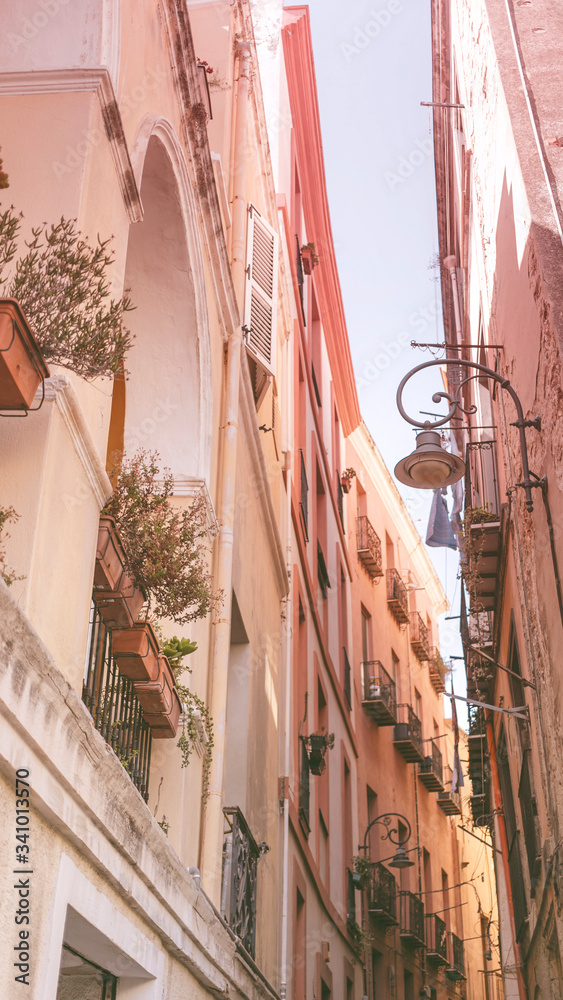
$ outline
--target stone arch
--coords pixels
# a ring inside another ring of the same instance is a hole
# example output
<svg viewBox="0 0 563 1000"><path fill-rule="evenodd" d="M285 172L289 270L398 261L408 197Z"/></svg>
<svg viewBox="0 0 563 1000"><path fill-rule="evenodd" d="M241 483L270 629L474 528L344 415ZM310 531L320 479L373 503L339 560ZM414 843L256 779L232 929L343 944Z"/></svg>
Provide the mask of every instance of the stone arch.
<svg viewBox="0 0 563 1000"><path fill-rule="evenodd" d="M143 122L132 152L132 162L143 204L144 220L130 227L125 268L124 286L130 294L136 309L126 317L136 342L125 360L129 376L125 386L125 405L118 405L123 386L116 382L114 415L122 424L124 450L129 454L141 447L160 453L164 465L171 469L179 485L184 481L209 479L210 469L212 393L210 344L204 268L193 195L183 151L171 125L166 119L149 116ZM114 441L119 437L114 426L109 438Z"/></svg>

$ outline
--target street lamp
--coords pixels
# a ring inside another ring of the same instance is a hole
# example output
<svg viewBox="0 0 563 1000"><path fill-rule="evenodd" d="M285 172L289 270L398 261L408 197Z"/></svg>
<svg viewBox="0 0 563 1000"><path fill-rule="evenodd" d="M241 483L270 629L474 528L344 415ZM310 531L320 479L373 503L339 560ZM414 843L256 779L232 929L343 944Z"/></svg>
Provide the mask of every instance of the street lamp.
<svg viewBox="0 0 563 1000"><path fill-rule="evenodd" d="M539 415L532 420L524 419L522 406L518 396L508 380L492 369L473 361L455 358L455 367L475 370L479 374L471 374L461 380L453 395L447 392L437 392L431 397L435 404L445 399L450 403L450 409L446 416L433 422L428 421L420 422L408 416L402 405L402 394L407 381L421 370L445 363L442 359L436 359L416 366L402 380L397 391L397 406L402 417L413 426L421 428L421 432L417 434L415 451L398 463L395 468L395 477L404 484L419 489L438 489L459 481L465 473L465 467L461 458L445 451L442 445L439 433L434 429L446 424L458 413L469 415L477 411L475 404L465 408L460 398L462 388L472 379L485 376L498 383L501 388L508 391L515 404L518 418L512 425L519 429L523 471L523 480L516 484L525 490L527 510L533 511L532 488L540 486L545 492L547 485L546 480L530 476L525 430L529 426L541 431L541 419Z"/></svg>
<svg viewBox="0 0 563 1000"><path fill-rule="evenodd" d="M364 841L361 849L367 854L368 850L368 843L367 843L369 832L375 824L380 824L386 827L387 831L381 838L383 840L390 840L397 848L393 859L388 862L388 866L399 869L407 868L413 866L414 862L407 857L407 853L404 846L411 837L412 830L409 822L403 815L396 813L387 813L377 817L369 823L364 836ZM398 835L398 826L391 827L393 816L402 821L407 829L407 835L401 840Z"/></svg>

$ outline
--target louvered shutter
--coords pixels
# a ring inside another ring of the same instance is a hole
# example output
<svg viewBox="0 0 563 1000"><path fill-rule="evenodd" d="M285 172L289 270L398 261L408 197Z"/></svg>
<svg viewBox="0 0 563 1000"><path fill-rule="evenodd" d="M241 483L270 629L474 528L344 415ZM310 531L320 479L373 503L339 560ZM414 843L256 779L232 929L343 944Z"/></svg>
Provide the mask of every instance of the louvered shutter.
<svg viewBox="0 0 563 1000"><path fill-rule="evenodd" d="M244 323L247 329L246 346L253 358L270 374L275 375L276 357L276 340L275 331L277 292L278 242L277 234L254 207L250 204L249 211L247 246L247 278Z"/></svg>

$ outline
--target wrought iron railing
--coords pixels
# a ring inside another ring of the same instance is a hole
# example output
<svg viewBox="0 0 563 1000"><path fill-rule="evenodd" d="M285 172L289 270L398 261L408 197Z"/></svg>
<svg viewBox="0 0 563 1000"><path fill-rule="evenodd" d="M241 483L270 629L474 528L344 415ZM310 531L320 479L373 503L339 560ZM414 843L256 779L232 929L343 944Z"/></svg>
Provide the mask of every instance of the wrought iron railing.
<svg viewBox="0 0 563 1000"><path fill-rule="evenodd" d="M452 791L451 787L453 776L452 768L446 764L443 769L443 775L444 791L438 793L438 804L443 811L448 815L461 814L461 798L458 790Z"/></svg>
<svg viewBox="0 0 563 1000"><path fill-rule="evenodd" d="M240 809L236 808L223 808L226 824L224 833L221 908L222 915L252 957L255 957L257 866L261 852Z"/></svg>
<svg viewBox="0 0 563 1000"><path fill-rule="evenodd" d="M430 654L428 662L429 678L434 689L438 693L444 692L445 688L446 665L443 660L440 651L438 647L431 647Z"/></svg>
<svg viewBox="0 0 563 1000"><path fill-rule="evenodd" d="M347 921L348 925L352 925L356 923L356 894L355 883L353 879L353 874L351 870L347 868Z"/></svg>
<svg viewBox="0 0 563 1000"><path fill-rule="evenodd" d="M500 507L495 452L496 441L489 441L473 442L467 445L466 454L465 497L465 506L473 508L483 508L491 513L500 515Z"/></svg>
<svg viewBox="0 0 563 1000"><path fill-rule="evenodd" d="M425 939L424 934L424 908L422 900L410 892L406 891L399 892L400 908L400 919L399 923L400 935L402 938L412 942L424 944Z"/></svg>
<svg viewBox="0 0 563 1000"><path fill-rule="evenodd" d="M399 624L406 624L409 620L409 608L408 591L398 572L394 567L387 570L387 601L389 608Z"/></svg>
<svg viewBox="0 0 563 1000"><path fill-rule="evenodd" d="M411 646L420 660L428 660L430 656L430 648L428 628L419 612L414 611L409 613L410 633L410 638Z"/></svg>
<svg viewBox="0 0 563 1000"><path fill-rule="evenodd" d="M112 657L112 630L106 626L98 611L94 609L91 621L86 675L83 685L82 699L92 716L95 726L107 744L113 749L135 786L146 801L148 797L149 774L152 738L150 729L144 718L133 684L130 680L122 676Z"/></svg>
<svg viewBox="0 0 563 1000"><path fill-rule="evenodd" d="M465 978L463 941L452 932L450 935L450 944L449 965L447 969L447 973L449 978L461 979Z"/></svg>
<svg viewBox="0 0 563 1000"><path fill-rule="evenodd" d="M304 533L307 542L309 540L308 527L308 486L304 456L302 449L299 449L300 453L300 504Z"/></svg>
<svg viewBox="0 0 563 1000"><path fill-rule="evenodd" d="M434 962L442 960L445 965L448 957L447 952L447 928L444 920L436 914L426 914L426 935L427 959Z"/></svg>
<svg viewBox="0 0 563 1000"><path fill-rule="evenodd" d="M395 743L400 742L407 742L412 743L420 755L420 759L424 758L423 744L422 739L422 724L412 708L409 704L404 703L397 706L397 723L394 729L394 734L393 739Z"/></svg>
<svg viewBox="0 0 563 1000"><path fill-rule="evenodd" d="M373 864L370 871L368 887L368 908L375 918L379 917L390 923L396 923L397 905L397 897L396 880L390 871L382 864L378 862Z"/></svg>
<svg viewBox="0 0 563 1000"><path fill-rule="evenodd" d="M305 832L308 834L310 830L310 775L309 762L306 744L303 738L300 736L299 743L299 814L302 824L305 828Z"/></svg>
<svg viewBox="0 0 563 1000"><path fill-rule="evenodd" d="M443 787L443 771L442 754L435 742L431 739L430 744L431 753L426 755L425 761L419 764L419 773L423 774L427 773L433 775Z"/></svg>
<svg viewBox="0 0 563 1000"><path fill-rule="evenodd" d="M351 668L347 654L347 649L343 646L344 685L344 692L349 708L353 707L352 706L351 677Z"/></svg>
<svg viewBox="0 0 563 1000"><path fill-rule="evenodd" d="M336 470L337 498L338 510L343 532L345 531L344 516L343 491L340 473Z"/></svg>
<svg viewBox="0 0 563 1000"><path fill-rule="evenodd" d="M396 687L395 683L382 665L380 661L367 661L362 664L363 680L363 698L364 702L382 699L395 717L397 712L396 695Z"/></svg>
<svg viewBox="0 0 563 1000"><path fill-rule="evenodd" d="M357 518L357 550L358 556L367 570L372 579L383 576L382 559L382 551L381 542L379 538L367 516L361 516Z"/></svg>

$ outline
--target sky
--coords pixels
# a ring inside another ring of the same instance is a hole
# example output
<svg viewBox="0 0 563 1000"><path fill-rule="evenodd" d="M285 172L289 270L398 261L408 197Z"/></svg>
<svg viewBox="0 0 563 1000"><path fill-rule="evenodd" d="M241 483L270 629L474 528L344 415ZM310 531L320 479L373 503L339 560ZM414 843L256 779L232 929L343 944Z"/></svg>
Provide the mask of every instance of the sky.
<svg viewBox="0 0 563 1000"><path fill-rule="evenodd" d="M398 413L395 396L400 379L414 366L431 359L431 354L410 347L410 342L442 342L444 338L436 257L438 249L431 111L420 103L432 100L431 69L430 0L319 0L309 0L326 174L333 235L361 410L365 421L389 468L415 448L415 431ZM432 403L432 394L443 387L436 367L414 377L404 398L405 409L415 419L426 419L419 411L445 412L445 406ZM441 548L427 549L452 605L449 615L459 614L458 554ZM420 533L425 536L432 492L411 490L397 483ZM461 654L457 620L440 621L442 655ZM464 693L464 675L462 663L454 660L456 693Z"/></svg>

